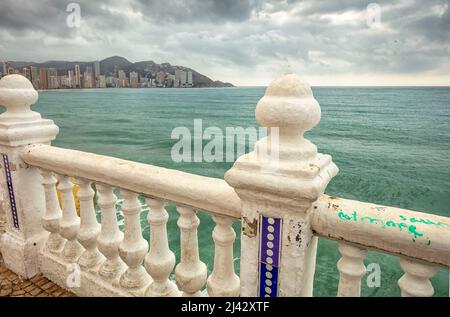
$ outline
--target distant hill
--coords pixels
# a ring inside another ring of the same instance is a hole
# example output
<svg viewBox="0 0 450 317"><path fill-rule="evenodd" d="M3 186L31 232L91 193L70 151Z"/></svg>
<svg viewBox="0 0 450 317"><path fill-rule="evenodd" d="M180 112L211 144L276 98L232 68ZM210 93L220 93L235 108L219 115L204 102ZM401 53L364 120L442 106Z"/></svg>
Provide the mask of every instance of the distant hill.
<svg viewBox="0 0 450 317"><path fill-rule="evenodd" d="M150 73L155 73L161 70L174 75L175 69L181 69L187 71L192 71L194 83L195 87L234 87L233 84L216 80L216 81L190 68L182 66L172 65L168 63L157 64L153 61L143 61L132 63L125 58L120 56L112 56L100 61L100 70L101 74L109 75L113 73L117 70L123 70L128 74L133 71L137 72L142 76L146 76ZM73 70L76 64L80 65L81 72L84 72L87 66L93 66L94 61L89 62L77 61L49 61L41 63L18 61L9 61L11 66L17 69L21 69L27 66L31 66L53 68L57 69L59 75L66 75L68 70Z"/></svg>

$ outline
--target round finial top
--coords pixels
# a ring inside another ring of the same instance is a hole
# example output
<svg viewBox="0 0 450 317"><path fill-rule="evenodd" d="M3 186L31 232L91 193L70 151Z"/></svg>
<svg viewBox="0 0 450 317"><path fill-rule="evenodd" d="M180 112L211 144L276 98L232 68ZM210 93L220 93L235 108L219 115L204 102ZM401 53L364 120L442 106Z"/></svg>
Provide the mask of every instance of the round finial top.
<svg viewBox="0 0 450 317"><path fill-rule="evenodd" d="M256 120L263 126L269 128L278 127L281 133L290 134L303 133L313 128L320 120L321 112L319 104L314 97L309 84L302 80L296 75L292 74L288 74L275 79L267 88L265 94L258 103L256 109Z"/></svg>
<svg viewBox="0 0 450 317"><path fill-rule="evenodd" d="M30 106L36 102L38 98L38 94L29 80L25 77L21 75L15 74L4 76L0 81L0 105L6 107L6 112L2 116L15 114L14 115L22 114L26 115L32 113Z"/></svg>
<svg viewBox="0 0 450 317"><path fill-rule="evenodd" d="M312 91L308 83L304 82L301 78L294 74L287 74L276 79L268 86L265 95L268 96L291 97L307 97L312 96Z"/></svg>

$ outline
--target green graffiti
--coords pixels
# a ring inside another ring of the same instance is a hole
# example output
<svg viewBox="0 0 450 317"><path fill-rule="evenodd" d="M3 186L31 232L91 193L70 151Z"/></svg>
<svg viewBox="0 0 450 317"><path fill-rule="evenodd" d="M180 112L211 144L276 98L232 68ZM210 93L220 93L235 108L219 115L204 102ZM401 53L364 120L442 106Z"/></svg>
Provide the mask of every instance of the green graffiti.
<svg viewBox="0 0 450 317"><path fill-rule="evenodd" d="M424 233L418 231L417 227L412 224L408 224L403 221L408 221L408 219L400 214L399 218L403 220L402 222L398 222L391 220L385 222L381 219L368 216L359 217L357 212L353 210L352 214L348 214L341 210L337 214L340 220L346 221L350 221L357 222L358 220L362 222L366 221L372 224L379 225L383 228L395 228L402 232L406 232L412 236L412 241L415 242L418 237L423 237ZM437 224L423 219L410 218L409 221L414 223ZM431 245L431 241L429 239L426 245Z"/></svg>
<svg viewBox="0 0 450 317"><path fill-rule="evenodd" d="M339 211L341 212L338 212L338 217L343 220L347 220L348 221L352 219L349 215L345 214L343 211Z"/></svg>
<svg viewBox="0 0 450 317"><path fill-rule="evenodd" d="M444 226L449 227L450 229L450 224L442 222L435 222L431 220L427 219L418 219L414 217L412 217L409 219L411 223L421 223L427 225Z"/></svg>
<svg viewBox="0 0 450 317"><path fill-rule="evenodd" d="M400 223L398 223L398 227L401 232L403 228L407 228L408 226L408 225L402 222Z"/></svg>
<svg viewBox="0 0 450 317"><path fill-rule="evenodd" d="M423 236L423 233L420 233L415 230L417 229L414 225L410 225L408 228L408 233L413 234L415 238Z"/></svg>
<svg viewBox="0 0 450 317"><path fill-rule="evenodd" d="M395 228L396 227L396 223L393 221L387 221L386 223L386 227L391 227Z"/></svg>
<svg viewBox="0 0 450 317"><path fill-rule="evenodd" d="M371 223L379 223L383 224L384 222L380 219L374 218L367 216L363 216L365 217L361 217L361 221L366 220L367 220Z"/></svg>
<svg viewBox="0 0 450 317"><path fill-rule="evenodd" d="M356 222L357 220L357 215L356 211L352 213L352 215L351 216L345 213L341 210L342 211L338 212L338 217L343 220L349 221L352 220Z"/></svg>

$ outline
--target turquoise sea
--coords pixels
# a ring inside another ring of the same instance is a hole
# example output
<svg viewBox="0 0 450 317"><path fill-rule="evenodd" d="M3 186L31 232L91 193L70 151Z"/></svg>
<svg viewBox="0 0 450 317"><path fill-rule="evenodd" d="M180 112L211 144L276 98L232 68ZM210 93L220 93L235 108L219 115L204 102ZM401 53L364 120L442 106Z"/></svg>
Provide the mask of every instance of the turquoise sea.
<svg viewBox="0 0 450 317"><path fill-rule="evenodd" d="M340 171L327 188L326 193L348 198L405 208L450 217L450 87L422 88L354 88L318 87L312 89L321 106L322 118L320 124L306 135L324 153L331 154ZM243 88L179 89L112 89L49 91L40 92L39 101L33 108L47 118L53 119L60 128L60 134L52 144L62 147L72 148L185 171L221 179L233 163L174 163L171 159L170 152L172 145L178 141L170 138L173 127L185 126L193 130L193 119L203 119L203 127L216 126L223 129L228 126L257 127L254 115L255 105L265 92L263 87ZM336 266L339 256L336 243L320 238L314 296L335 296L338 282L338 272ZM379 263L381 268L381 288L369 288L363 279L362 296L397 296L401 294L396 283L402 274L398 258L370 251L365 263ZM199 230L201 257L211 271L213 262L212 221L208 215L199 213L201 224ZM449 296L449 271L442 268L432 280L437 296ZM170 246L179 259L179 234L176 226L177 214L169 205L170 220L169 225ZM239 242L235 244L236 269L239 261ZM148 237L149 231L143 212L144 237Z"/></svg>

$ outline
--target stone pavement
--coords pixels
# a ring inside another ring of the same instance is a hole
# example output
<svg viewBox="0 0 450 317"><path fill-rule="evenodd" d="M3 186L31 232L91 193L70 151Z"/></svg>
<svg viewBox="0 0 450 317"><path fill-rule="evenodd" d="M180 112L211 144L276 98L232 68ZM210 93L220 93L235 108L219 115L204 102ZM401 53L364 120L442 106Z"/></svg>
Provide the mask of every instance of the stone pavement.
<svg viewBox="0 0 450 317"><path fill-rule="evenodd" d="M39 274L28 280L27 279L23 279L5 267L3 260L0 253L0 297L71 297L75 296L74 294L61 288L46 278Z"/></svg>

